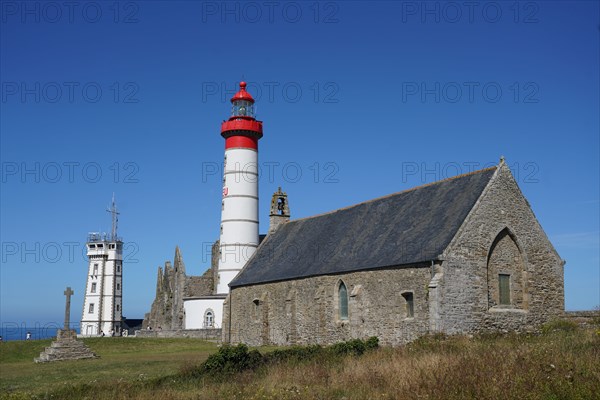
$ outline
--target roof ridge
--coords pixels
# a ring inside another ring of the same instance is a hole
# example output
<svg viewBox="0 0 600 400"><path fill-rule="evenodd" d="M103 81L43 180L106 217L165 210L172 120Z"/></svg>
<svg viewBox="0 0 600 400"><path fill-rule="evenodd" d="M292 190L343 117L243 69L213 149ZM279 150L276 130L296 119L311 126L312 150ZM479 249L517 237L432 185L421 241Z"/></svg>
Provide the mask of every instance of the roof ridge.
<svg viewBox="0 0 600 400"><path fill-rule="evenodd" d="M394 196L435 185L472 175L485 172L499 168L495 165L490 167L446 178L441 180L428 183L417 186L372 199L351 205L314 215L288 221L285 225L296 222L310 219L315 218L345 210L362 205L385 199Z"/></svg>

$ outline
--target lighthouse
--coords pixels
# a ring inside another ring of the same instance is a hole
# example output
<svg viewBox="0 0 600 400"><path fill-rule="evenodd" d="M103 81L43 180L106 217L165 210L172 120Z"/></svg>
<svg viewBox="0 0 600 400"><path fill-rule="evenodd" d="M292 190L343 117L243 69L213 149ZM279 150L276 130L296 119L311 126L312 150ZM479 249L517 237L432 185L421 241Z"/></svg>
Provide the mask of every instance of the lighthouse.
<svg viewBox="0 0 600 400"><path fill-rule="evenodd" d="M225 147L220 235L217 294L225 294L229 292L229 284L257 249L259 242L258 195L258 141L263 135L262 122L255 119L254 106L254 99L246 90L246 82L239 82L240 90L231 98L232 108L231 117L222 123L221 134L225 141Z"/></svg>
<svg viewBox="0 0 600 400"><path fill-rule="evenodd" d="M117 234L118 213L113 194L112 207L106 210L112 215L112 230L110 235L103 233L90 233L86 244L89 263L87 280L81 322L81 336L96 336L102 333L120 335L122 319L123 241Z"/></svg>

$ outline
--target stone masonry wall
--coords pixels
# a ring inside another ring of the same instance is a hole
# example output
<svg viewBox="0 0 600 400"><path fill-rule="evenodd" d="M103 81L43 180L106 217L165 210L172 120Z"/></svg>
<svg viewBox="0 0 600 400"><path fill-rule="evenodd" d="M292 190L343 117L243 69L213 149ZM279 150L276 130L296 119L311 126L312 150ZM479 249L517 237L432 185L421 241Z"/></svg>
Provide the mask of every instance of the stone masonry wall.
<svg viewBox="0 0 600 400"><path fill-rule="evenodd" d="M186 297L204 296L208 296L213 294L213 289L214 285L213 278L213 271L209 269L201 276L187 276L186 279L185 288L183 296Z"/></svg>
<svg viewBox="0 0 600 400"><path fill-rule="evenodd" d="M241 342L251 345L329 344L354 338L379 337L381 343L394 345L408 342L428 332L429 324L427 297L431 271L428 266L408 268L364 271L332 276L324 276L244 287L234 288L224 306L223 342L227 342L230 334L232 344ZM348 321L341 321L338 316L338 290L340 279L347 286L349 315ZM412 292L414 300L414 317L407 319L407 304L403 296L404 292ZM229 332L229 310L230 306L232 318L231 332Z"/></svg>
<svg viewBox="0 0 600 400"><path fill-rule="evenodd" d="M220 341L222 334L220 329L181 329L177 330L139 330L135 331L135 338L193 338L214 341Z"/></svg>
<svg viewBox="0 0 600 400"><path fill-rule="evenodd" d="M494 330L507 331L537 330L547 320L564 315L564 303L563 263L546 236L507 167L503 164L468 217L465 223L443 256L438 307L439 317L435 324L439 330L448 333L462 333ZM498 305L498 273L511 274L510 281L511 305Z"/></svg>

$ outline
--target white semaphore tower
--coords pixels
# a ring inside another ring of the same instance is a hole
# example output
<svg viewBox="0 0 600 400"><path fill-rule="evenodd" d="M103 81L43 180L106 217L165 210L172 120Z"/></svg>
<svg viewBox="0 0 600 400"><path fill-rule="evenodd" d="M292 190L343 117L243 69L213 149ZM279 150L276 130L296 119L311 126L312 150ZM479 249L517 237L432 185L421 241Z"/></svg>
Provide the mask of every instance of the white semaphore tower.
<svg viewBox="0 0 600 400"><path fill-rule="evenodd" d="M258 190L258 141L263 135L262 122L255 119L254 108L254 99L246 90L246 82L240 82L240 89L232 98L232 117L222 123L221 134L225 140L225 149L222 202L222 213L220 231L220 250L218 266L218 275L217 294L226 294L230 291L228 285L254 253L259 243Z"/></svg>
<svg viewBox="0 0 600 400"><path fill-rule="evenodd" d="M122 280L123 246L122 239L117 236L118 214L113 194L112 207L106 211L111 212L112 220L112 230L110 235L103 233L90 233L86 244L89 263L80 333L84 336L96 336L102 333L108 336L112 331L115 336L121 336L122 310Z"/></svg>

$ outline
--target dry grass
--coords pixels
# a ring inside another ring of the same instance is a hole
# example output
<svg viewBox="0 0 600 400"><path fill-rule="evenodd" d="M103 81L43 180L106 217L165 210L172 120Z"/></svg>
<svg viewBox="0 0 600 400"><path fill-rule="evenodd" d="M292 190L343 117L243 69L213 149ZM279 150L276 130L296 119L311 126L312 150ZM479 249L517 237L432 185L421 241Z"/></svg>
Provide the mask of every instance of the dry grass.
<svg viewBox="0 0 600 400"><path fill-rule="evenodd" d="M237 393L222 387L201 399L228 394L231 398L250 399L405 399L409 398L440 399L589 399L600 398L600 337L593 330L575 333L556 333L539 337L522 337L514 335L503 337L432 339L424 339L412 345L397 349L381 349L358 358L349 357L338 364L310 364L301 366L285 365L270 369L247 385L236 385Z"/></svg>
<svg viewBox="0 0 600 400"><path fill-rule="evenodd" d="M185 379L179 374L144 381L110 382L80 385L51 393L57 399L192 399L196 400L215 399L439 399L600 399L600 333L596 330L589 329L566 332L560 331L537 336L514 335L477 337L471 339L464 337L430 337L401 348L381 348L358 357L336 357L298 362L287 362L254 371L243 372L224 382L218 382L208 378Z"/></svg>

